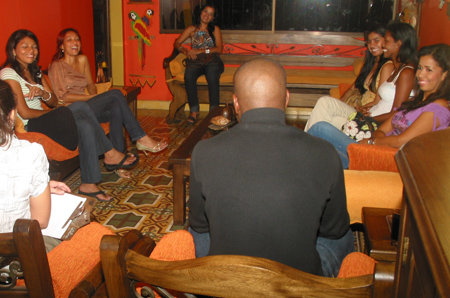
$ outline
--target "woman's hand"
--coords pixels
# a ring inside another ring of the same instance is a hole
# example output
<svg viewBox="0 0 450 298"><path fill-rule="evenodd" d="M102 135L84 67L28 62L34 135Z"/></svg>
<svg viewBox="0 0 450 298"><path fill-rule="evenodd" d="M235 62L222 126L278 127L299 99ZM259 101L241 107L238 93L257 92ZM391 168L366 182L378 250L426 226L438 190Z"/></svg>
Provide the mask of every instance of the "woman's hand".
<svg viewBox="0 0 450 298"><path fill-rule="evenodd" d="M38 97L43 97L44 93L44 91L40 88L36 86L32 86L28 85L27 87L29 88L30 92L28 94L24 94L25 97L28 97L29 100L33 99L35 96Z"/></svg>
<svg viewBox="0 0 450 298"><path fill-rule="evenodd" d="M371 112L369 111L371 107L364 106L356 108L356 110L362 113L366 116L370 116L371 114Z"/></svg>
<svg viewBox="0 0 450 298"><path fill-rule="evenodd" d="M196 60L197 59L197 55L203 52L205 50L199 49L190 49L187 53L187 57L192 60Z"/></svg>
<svg viewBox="0 0 450 298"><path fill-rule="evenodd" d="M53 194L63 195L66 192L71 192L71 190L65 183L51 180L49 183L50 187L50 192Z"/></svg>

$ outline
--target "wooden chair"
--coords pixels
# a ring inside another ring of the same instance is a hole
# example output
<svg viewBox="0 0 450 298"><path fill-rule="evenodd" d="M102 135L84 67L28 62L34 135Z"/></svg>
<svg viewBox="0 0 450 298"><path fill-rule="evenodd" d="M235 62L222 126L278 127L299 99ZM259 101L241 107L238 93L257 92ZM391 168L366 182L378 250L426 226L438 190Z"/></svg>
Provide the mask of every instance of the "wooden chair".
<svg viewBox="0 0 450 298"><path fill-rule="evenodd" d="M212 256L182 261L160 261L154 260L127 249L125 240L118 236L107 236L102 237L101 248L101 260L109 298L138 297L134 289L136 281L141 281L153 285L158 293L164 297L173 297L163 295L164 288L187 293L205 295L217 297L388 297L391 293L394 265L388 264L377 265L375 274L348 278L329 278L312 275L273 261L261 258L242 256ZM146 292L152 297L152 290Z"/></svg>
<svg viewBox="0 0 450 298"><path fill-rule="evenodd" d="M0 297L19 297L42 298L51 298L56 297L48 259L39 223L35 220L25 219L19 219L15 223L13 233L0 233L0 268L2 268L0 272ZM72 291L69 297L107 297L103 274L99 260L94 267ZM147 238L143 238L141 234L136 231L132 231L123 237L126 246L135 250L141 254L145 255L149 255L155 244ZM22 276L26 284L15 281ZM70 261L70 256L66 256L69 263ZM79 245L85 245L83 242Z"/></svg>

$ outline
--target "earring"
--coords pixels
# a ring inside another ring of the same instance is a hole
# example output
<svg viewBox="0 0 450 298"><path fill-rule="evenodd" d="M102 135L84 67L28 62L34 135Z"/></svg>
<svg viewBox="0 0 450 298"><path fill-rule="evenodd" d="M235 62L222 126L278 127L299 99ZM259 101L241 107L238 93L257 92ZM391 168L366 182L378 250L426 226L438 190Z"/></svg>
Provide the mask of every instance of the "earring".
<svg viewBox="0 0 450 298"><path fill-rule="evenodd" d="M63 54L64 52L63 48L62 50L61 50Z"/></svg>

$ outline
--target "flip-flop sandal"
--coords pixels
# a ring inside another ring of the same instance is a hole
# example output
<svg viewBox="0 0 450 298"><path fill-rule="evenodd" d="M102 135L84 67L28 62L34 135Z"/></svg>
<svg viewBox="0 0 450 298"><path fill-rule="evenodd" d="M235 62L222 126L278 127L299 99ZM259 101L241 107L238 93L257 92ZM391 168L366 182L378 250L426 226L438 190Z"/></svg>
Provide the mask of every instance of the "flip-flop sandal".
<svg viewBox="0 0 450 298"><path fill-rule="evenodd" d="M191 124L195 124L197 120L197 119L192 116L189 116L187 120L187 122Z"/></svg>
<svg viewBox="0 0 450 298"><path fill-rule="evenodd" d="M107 171L114 171L118 169L127 169L132 168L137 165L139 161L139 157L135 155L136 159L133 163L126 165L124 165L125 161L132 155L126 154L124 158L117 164L106 164L105 162L105 167Z"/></svg>
<svg viewBox="0 0 450 298"><path fill-rule="evenodd" d="M103 202L111 202L113 198L110 198L110 200L101 200L96 196L102 194L106 196L105 192L101 191L101 190L97 192L90 193L88 192L84 192L80 190L78 190L78 194L80 194L95 198L97 200Z"/></svg>

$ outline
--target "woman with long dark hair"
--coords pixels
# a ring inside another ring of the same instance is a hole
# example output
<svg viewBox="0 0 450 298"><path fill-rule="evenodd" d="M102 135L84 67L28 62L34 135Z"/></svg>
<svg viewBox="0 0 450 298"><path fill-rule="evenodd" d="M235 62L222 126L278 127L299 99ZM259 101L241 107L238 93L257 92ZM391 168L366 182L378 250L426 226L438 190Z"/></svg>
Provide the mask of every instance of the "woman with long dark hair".
<svg viewBox="0 0 450 298"><path fill-rule="evenodd" d="M138 158L130 154L125 154L116 150L108 139L90 107L84 102L77 102L67 107L59 107L53 110L42 110L41 101L53 107L57 104L57 98L41 73L38 66L39 54L39 44L37 38L31 31L22 29L13 32L8 40L6 49L7 59L0 72L0 78L10 85L16 97L17 103L17 114L24 120L25 130L39 132L45 134L56 141L61 139L72 143L70 150L75 150L78 144L79 152L81 176L82 183L79 189L79 193L93 197L101 201L109 201L113 198L100 190L97 184L101 182L102 178L98 159L99 155L104 155L104 162L106 167L112 170L117 170L121 168L131 168L137 164Z"/></svg>
<svg viewBox="0 0 450 298"><path fill-rule="evenodd" d="M223 49L221 29L213 23L217 18L217 10L213 4L208 4L202 8L200 16L197 23L186 28L182 34L175 40L174 45L175 49L187 56L185 75L184 74L187 95L190 108L190 115L187 121L192 124L196 122L199 112L199 105L197 89L197 80L201 75L205 75L208 85L210 106L210 110L219 105L220 101L219 82L221 73L225 70L220 55ZM192 48L189 50L181 44L189 38L191 39Z"/></svg>
<svg viewBox="0 0 450 298"><path fill-rule="evenodd" d="M416 73L417 84L415 97L410 101L404 102L398 110L375 131L372 138L360 141L359 144L369 144L394 147L398 148L411 139L424 133L447 128L450 123L450 112L448 108L450 99L450 46L446 44L438 44L424 47L419 52L419 61ZM347 148L349 144L358 142L348 137L330 124L326 122L318 122L307 132L330 142L335 147L339 154L343 163L344 168L348 168L348 159Z"/></svg>
<svg viewBox="0 0 450 298"><path fill-rule="evenodd" d="M362 112L366 115L372 117L376 122L381 123L391 116L393 111L410 98L413 94L412 90L414 83L414 68L417 58L417 34L411 25L403 23L394 23L387 26L380 47L382 53L378 53L378 57L391 60L393 64L385 66L380 74L381 76L378 86L375 91L376 95L374 101L358 108L353 107L331 97L320 98L309 119L304 131L307 131L316 123L322 121L328 122L337 128L341 129L350 115L357 110ZM358 80L362 81L362 76L360 75ZM372 31L370 28L368 37ZM375 76L371 76L369 71L369 78ZM367 72L367 70L360 73Z"/></svg>

